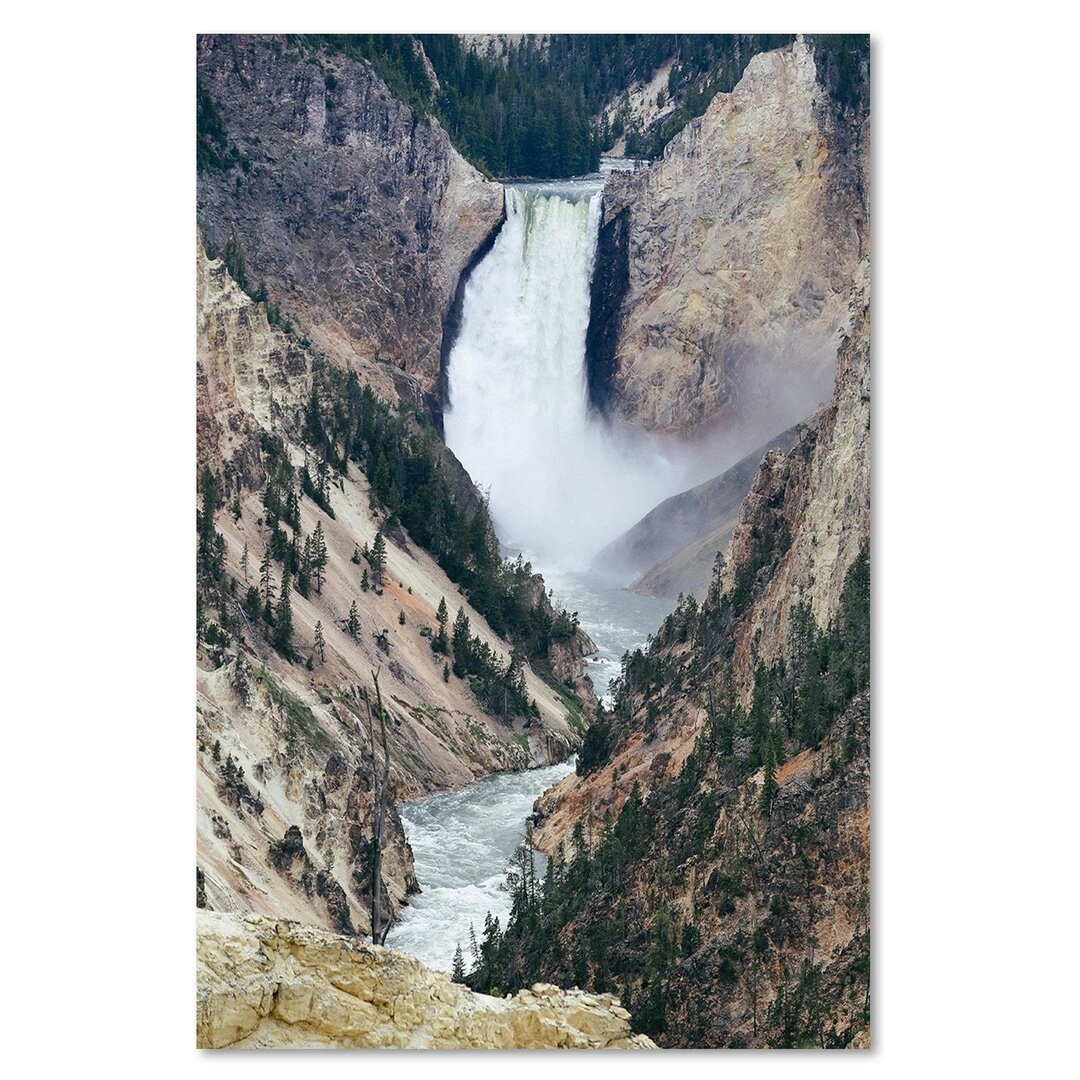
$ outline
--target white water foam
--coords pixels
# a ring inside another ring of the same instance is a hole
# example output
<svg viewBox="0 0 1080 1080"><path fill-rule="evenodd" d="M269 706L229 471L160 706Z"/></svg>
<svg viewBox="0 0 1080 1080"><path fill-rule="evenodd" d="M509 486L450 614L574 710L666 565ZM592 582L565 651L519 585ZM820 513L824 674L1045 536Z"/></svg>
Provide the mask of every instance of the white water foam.
<svg viewBox="0 0 1080 1080"><path fill-rule="evenodd" d="M488 491L495 524L505 544L533 552L543 568L584 569L595 553L664 498L686 485L686 463L677 460L657 438L613 427L589 410L584 347L589 318L590 286L601 214L602 179L506 187L507 219L490 252L474 271L465 289L461 332L448 360L449 400L443 417L446 441L480 487Z"/></svg>
<svg viewBox="0 0 1080 1080"><path fill-rule="evenodd" d="M402 821L414 855L415 871L423 891L412 899L387 937L387 945L410 953L430 968L450 971L455 947L460 943L470 969L469 942L471 925L480 940L489 911L505 927L512 901L504 880L514 852L525 836L525 822L538 795L574 769L573 761L529 771L491 775L467 788L400 807Z"/></svg>

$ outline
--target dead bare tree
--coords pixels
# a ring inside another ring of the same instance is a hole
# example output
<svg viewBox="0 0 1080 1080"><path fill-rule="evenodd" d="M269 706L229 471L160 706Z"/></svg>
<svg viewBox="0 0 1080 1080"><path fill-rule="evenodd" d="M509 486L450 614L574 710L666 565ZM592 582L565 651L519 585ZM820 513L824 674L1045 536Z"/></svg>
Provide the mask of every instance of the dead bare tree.
<svg viewBox="0 0 1080 1080"><path fill-rule="evenodd" d="M373 944L384 944L393 919L387 919L386 927L382 927L382 880L381 871L383 838L386 806L388 801L390 762L387 737L385 708L382 703L378 671L373 671L372 676L375 689L376 705L374 711L367 689L362 691L368 714L373 776L374 816L373 829L372 885L371 923ZM376 712L380 728L383 762L381 777L375 742L375 718Z"/></svg>

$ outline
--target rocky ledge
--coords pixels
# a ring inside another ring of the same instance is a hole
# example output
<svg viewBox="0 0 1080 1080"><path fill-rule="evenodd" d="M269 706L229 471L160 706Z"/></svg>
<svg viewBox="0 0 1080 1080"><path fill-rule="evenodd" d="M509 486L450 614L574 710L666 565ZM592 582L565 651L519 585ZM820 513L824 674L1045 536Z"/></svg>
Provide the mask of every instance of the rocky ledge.
<svg viewBox="0 0 1080 1080"><path fill-rule="evenodd" d="M259 917L197 912L197 1047L203 1048L655 1048L650 1038L630 1033L630 1015L613 997L539 984L506 1000L477 994L405 954L305 925Z"/></svg>

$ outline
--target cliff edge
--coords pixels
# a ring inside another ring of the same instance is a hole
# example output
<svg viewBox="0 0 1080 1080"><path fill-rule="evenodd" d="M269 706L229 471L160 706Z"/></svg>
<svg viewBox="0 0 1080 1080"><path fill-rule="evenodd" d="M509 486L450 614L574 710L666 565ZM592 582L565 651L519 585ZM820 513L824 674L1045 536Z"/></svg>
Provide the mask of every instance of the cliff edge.
<svg viewBox="0 0 1080 1080"><path fill-rule="evenodd" d="M508 999L476 994L401 952L365 944L309 926L263 918L199 912L197 926L197 985L196 1040L198 1048L473 1048L655 1048L650 1038L630 1033L630 1014L610 995L586 993L539 984Z"/></svg>
<svg viewBox="0 0 1080 1080"><path fill-rule="evenodd" d="M590 393L594 403L620 418L652 430L686 434L715 423L747 426L745 449L807 416L830 395L839 333L847 326L847 301L853 277L868 244L869 119L867 114L838 107L821 84L813 45L800 37L791 46L754 56L733 92L716 96L706 111L670 141L662 159L648 168L614 175L605 187L603 220L593 283L593 312L589 330Z"/></svg>

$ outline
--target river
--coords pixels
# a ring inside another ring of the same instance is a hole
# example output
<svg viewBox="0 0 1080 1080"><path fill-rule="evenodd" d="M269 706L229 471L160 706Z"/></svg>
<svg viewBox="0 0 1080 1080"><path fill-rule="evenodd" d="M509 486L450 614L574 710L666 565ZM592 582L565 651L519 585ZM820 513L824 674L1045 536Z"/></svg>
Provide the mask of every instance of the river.
<svg viewBox="0 0 1080 1080"><path fill-rule="evenodd" d="M572 762L527 771L491 775L459 791L438 795L399 807L407 837L413 849L416 875L423 891L412 898L388 936L387 944L411 953L431 968L449 970L456 945L460 943L468 961L470 924L480 937L488 911L504 926L512 903L504 881L512 856L525 834L525 824L537 796L573 770ZM555 572L550 578L556 601L578 611L581 624L598 646L598 656L589 660L589 673L599 694L605 693L608 680L618 675L621 654L642 644L671 608L669 603L637 595L602 583L585 573Z"/></svg>
<svg viewBox="0 0 1080 1080"><path fill-rule="evenodd" d="M623 653L643 645L673 606L668 602L637 596L589 570L596 553L664 498L687 486L686 464L660 439L613 425L595 414L588 403L585 346L604 177L569 181L506 185L507 219L494 244L466 283L460 334L451 351L448 366L449 399L444 414L446 442L486 493L499 537L510 552L522 551L546 580L556 603L574 613L599 650L587 668L599 697L606 696L609 681L618 676ZM488 911L505 925L511 902L504 878L536 798L574 767L566 764L488 777L465 789L400 807L422 892L406 907L386 943L414 954L430 967L448 970L458 943L468 956L470 925L480 936Z"/></svg>

